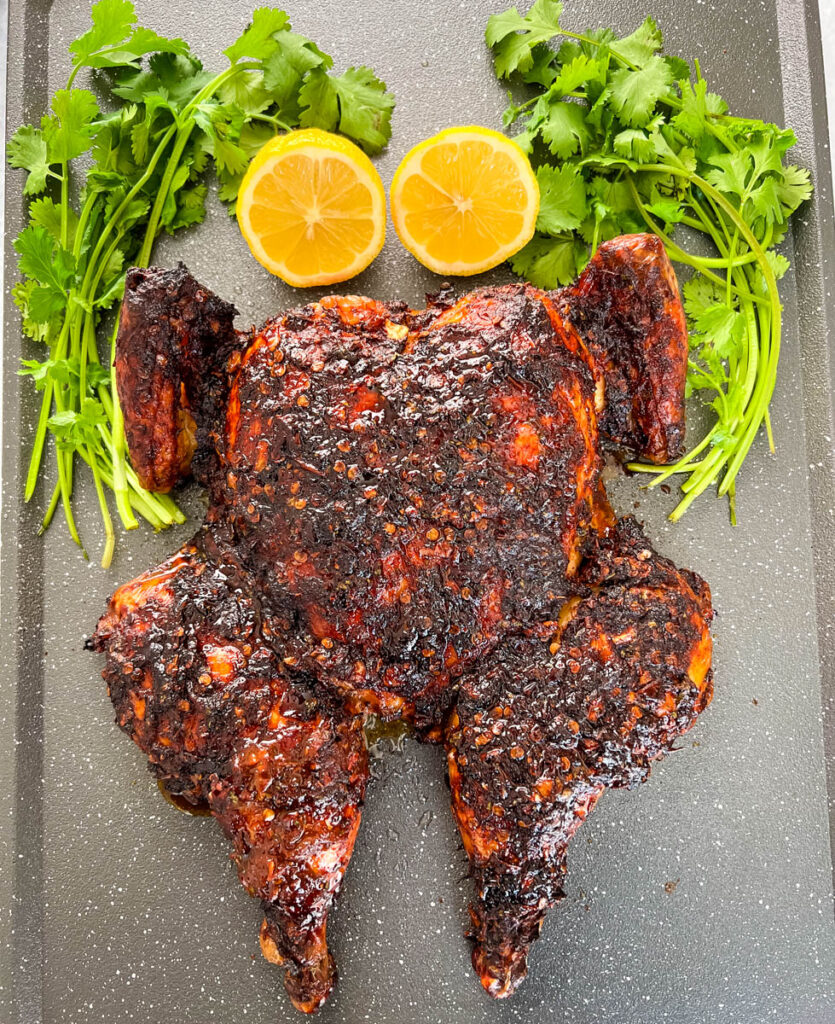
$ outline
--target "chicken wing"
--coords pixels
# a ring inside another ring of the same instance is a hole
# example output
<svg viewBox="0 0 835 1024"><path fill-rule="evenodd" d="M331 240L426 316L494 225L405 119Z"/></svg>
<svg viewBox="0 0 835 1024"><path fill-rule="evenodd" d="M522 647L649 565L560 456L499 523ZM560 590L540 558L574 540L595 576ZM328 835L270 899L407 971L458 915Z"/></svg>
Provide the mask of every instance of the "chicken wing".
<svg viewBox="0 0 835 1024"><path fill-rule="evenodd" d="M174 271L132 268L127 274L116 345L115 368L118 395L132 463L143 486L152 491L166 492L189 473L196 454L195 469L202 482L209 483L208 466L203 466L214 454L214 428L225 407L228 381L226 360L239 343L233 324L236 308L199 285L181 262Z"/></svg>
<svg viewBox="0 0 835 1024"><path fill-rule="evenodd" d="M656 464L675 460L683 453L685 417L684 393L687 364L688 340L685 318L673 269L660 238L653 235L622 236L601 245L578 281L558 294L562 314L575 327L587 345L605 381L605 405L599 421L601 433L618 446L626 446Z"/></svg>

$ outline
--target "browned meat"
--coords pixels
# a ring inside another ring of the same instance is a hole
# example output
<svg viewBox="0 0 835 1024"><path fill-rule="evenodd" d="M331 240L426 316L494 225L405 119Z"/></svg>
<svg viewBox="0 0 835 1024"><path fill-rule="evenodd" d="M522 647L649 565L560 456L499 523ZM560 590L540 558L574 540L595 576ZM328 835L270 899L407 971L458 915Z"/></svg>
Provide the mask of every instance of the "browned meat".
<svg viewBox="0 0 835 1024"><path fill-rule="evenodd" d="M600 420L600 432L617 444L633 449L651 461L661 463L674 460L684 452L684 395L688 347L686 324L674 271L657 236L637 235L616 239L614 244L603 244L576 284L560 293L562 313L575 325L603 373L606 383L606 405Z"/></svg>
<svg viewBox="0 0 835 1024"><path fill-rule="evenodd" d="M390 716L405 714L426 730L441 725L452 695L449 683L464 665L485 654L507 628L555 615L568 592L593 515L600 459L595 444L594 382L587 356L575 335L563 326L550 299L529 286L517 285L474 293L450 307L420 314L358 298L329 300L268 323L245 352L231 392L226 425L227 486L223 510L273 606L296 609L300 618L295 640L299 657L324 683L352 697L352 706Z"/></svg>
<svg viewBox="0 0 835 1024"><path fill-rule="evenodd" d="M148 756L151 768L169 791L194 804L207 803L234 844L233 856L246 891L262 900L265 916L260 942L267 958L287 966L286 987L295 1004L307 1013L319 1007L333 987L336 972L326 944L327 915L342 881L356 837L368 771L361 721L321 702L299 675L292 680L274 651L281 643L229 551L221 553L213 537L203 533L162 565L117 590L95 634L94 647L108 653L106 677L119 724Z"/></svg>
<svg viewBox="0 0 835 1024"><path fill-rule="evenodd" d="M471 906L474 966L485 988L495 996L509 996L525 975L527 950L539 932L546 910L562 898L568 842L606 787L630 787L646 779L651 762L665 755L676 738L690 727L712 697L709 589L697 576L678 569L652 551L634 520L624 519L601 537L599 560L588 563L589 594L567 601L558 620L504 641L482 665L464 675L446 736L454 813L474 870L477 897Z"/></svg>
<svg viewBox="0 0 835 1024"><path fill-rule="evenodd" d="M334 983L325 941L326 916L352 852L367 773L360 723L367 712L408 719L424 741L446 741L455 815L476 876L474 965L488 992L506 996L524 975L526 954L547 908L561 898L567 842L604 788L636 784L710 700L710 597L703 582L656 555L632 521L616 523L602 487L598 427L613 441L659 461L682 444L686 338L675 279L662 248L649 236L632 236L604 243L575 287L549 295L523 284L478 290L454 302L442 294L424 312L355 296L326 298L236 337L230 309L180 270L131 272L117 347L117 374L132 458L149 484L170 487L192 464L209 491L207 523L194 543L163 566L118 591L96 634L119 723L136 740L168 787L192 800L206 799L232 841L243 884L266 902L261 948L288 967L287 988L299 1009L315 1010Z"/></svg>
<svg viewBox="0 0 835 1024"><path fill-rule="evenodd" d="M143 486L150 490L166 492L189 473L193 456L198 452L198 463L213 453L205 431L226 402L227 385L226 360L239 341L232 323L238 311L195 282L182 263L173 271L133 268L127 272L124 299L121 308L115 365L117 386L132 463Z"/></svg>

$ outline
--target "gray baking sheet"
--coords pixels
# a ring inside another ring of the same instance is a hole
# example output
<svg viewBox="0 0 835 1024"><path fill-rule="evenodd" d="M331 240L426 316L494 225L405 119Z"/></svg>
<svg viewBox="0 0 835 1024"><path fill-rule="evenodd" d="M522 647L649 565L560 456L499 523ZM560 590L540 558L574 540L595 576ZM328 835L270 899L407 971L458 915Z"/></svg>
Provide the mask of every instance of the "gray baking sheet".
<svg viewBox="0 0 835 1024"><path fill-rule="evenodd" d="M730 529L724 503L702 498L678 526L665 520L676 495L641 491L638 479L620 479L612 490L620 512L637 509L661 551L709 580L717 607L714 704L682 745L636 792L607 794L572 844L566 901L551 913L531 958L529 979L511 1001L492 1002L474 978L462 929L469 892L466 863L449 814L441 753L410 741L378 762L359 841L329 933L342 978L319 1019L325 1024L464 1024L567 1021L577 1024L830 1024L835 1021L835 932L825 746L833 693L833 613L832 276L833 224L816 0L568 2L565 24L635 26L652 13L664 29L668 50L701 60L702 71L735 110L790 123L799 135L795 160L812 168L818 194L801 212L786 247L795 267L782 284L785 312L784 349L772 414L777 455L759 438L738 480L738 528ZM81 649L113 587L172 552L200 519L201 495L187 491L190 525L158 535L145 528L121 538L111 571L97 568L95 496L80 473L77 521L86 529L92 561L84 563L58 519L44 540L36 536L47 490L25 507L20 494L37 402L14 375L21 354L32 355L7 300L4 343L2 570L0 653L0 1021L18 1024L168 1023L266 1024L299 1019L283 992L281 973L261 958L256 937L261 911L238 884L215 822L183 815L163 801L141 755L116 728L96 657ZM451 123L496 124L505 102L482 41L485 18L507 0L287 0L293 24L335 55L338 69L361 62L374 67L398 96L392 145L377 163L386 184L407 147ZM87 0L10 0L7 111L9 129L39 116L67 73L66 47L89 18ZM253 262L232 221L215 201L204 226L159 246L157 262L183 258L193 272L255 322L302 299ZM252 6L243 0L140 0L141 23L188 39L211 68L245 22ZM438 281L414 262L391 233L383 254L349 289L417 303ZM23 219L20 172L8 172L5 193L6 297L16 271L10 244Z"/></svg>

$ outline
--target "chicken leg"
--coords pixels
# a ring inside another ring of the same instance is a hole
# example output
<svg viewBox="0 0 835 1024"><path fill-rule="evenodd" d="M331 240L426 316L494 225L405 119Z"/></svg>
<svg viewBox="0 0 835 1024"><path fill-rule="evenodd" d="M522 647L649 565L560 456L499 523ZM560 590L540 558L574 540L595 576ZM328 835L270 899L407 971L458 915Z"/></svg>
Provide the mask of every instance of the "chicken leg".
<svg viewBox="0 0 835 1024"><path fill-rule="evenodd" d="M119 725L147 755L152 769L169 791L194 804L206 802L234 845L233 858L246 891L261 899L265 913L260 942L267 958L286 967L285 987L297 1008L309 1013L323 1003L335 983L335 967L326 943L327 917L349 861L359 826L368 768L361 722L318 700L302 677L291 678L276 650L281 646L281 630L265 616L229 551L218 546L217 538L204 532L164 563L116 591L93 637L92 647L108 652L105 674Z"/></svg>
<svg viewBox="0 0 835 1024"><path fill-rule="evenodd" d="M465 674L446 735L453 810L473 871L477 893L471 907L474 967L485 989L496 998L510 995L525 976L527 954L548 909L562 898L567 844L606 788L631 787L646 779L652 762L661 758L708 704L712 694L709 589L700 579L653 553L634 520L625 519L604 533L595 560L583 569L589 593L566 603L558 620L523 635L506 639L481 670Z"/></svg>

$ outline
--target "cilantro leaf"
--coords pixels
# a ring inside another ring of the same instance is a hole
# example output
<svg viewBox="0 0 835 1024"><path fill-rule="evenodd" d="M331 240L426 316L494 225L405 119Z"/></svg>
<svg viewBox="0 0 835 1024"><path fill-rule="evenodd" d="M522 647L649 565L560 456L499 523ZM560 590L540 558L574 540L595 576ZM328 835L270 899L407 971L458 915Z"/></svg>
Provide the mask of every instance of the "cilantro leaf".
<svg viewBox="0 0 835 1024"><path fill-rule="evenodd" d="M67 307L67 297L53 287L42 285L36 285L29 295L29 316L38 323L48 323Z"/></svg>
<svg viewBox="0 0 835 1024"><path fill-rule="evenodd" d="M238 144L244 152L248 162L269 139L273 137L274 130L269 124L253 122L245 124L242 129ZM221 201L233 204L235 203L243 176L243 171L233 174L222 171L218 167L217 172L220 185L218 195ZM229 211L230 215L234 215L234 204Z"/></svg>
<svg viewBox="0 0 835 1024"><path fill-rule="evenodd" d="M686 214L680 203L670 199L659 199L652 203L645 204L646 210L651 214L662 220L669 225L679 223Z"/></svg>
<svg viewBox="0 0 835 1024"><path fill-rule="evenodd" d="M554 67L554 62L556 58L556 54L550 47L543 43L535 46L531 49L532 61L529 68L520 72L521 79L528 84L538 84L548 88L553 82L557 73Z"/></svg>
<svg viewBox="0 0 835 1024"><path fill-rule="evenodd" d="M595 240L606 240L621 234L628 234L644 230L644 223L635 206L631 191L627 182L619 179L611 181L599 173L592 178L588 188L591 216L584 221L579 230L581 236L590 244Z"/></svg>
<svg viewBox="0 0 835 1024"><path fill-rule="evenodd" d="M587 254L582 246L578 247L574 238L569 236L556 239L535 235L527 245L509 260L512 270L536 286L545 290L551 290L571 282L587 260Z"/></svg>
<svg viewBox="0 0 835 1024"><path fill-rule="evenodd" d="M98 103L92 93L83 89L62 89L53 95L52 106L55 116L44 118L42 125L51 163L67 163L76 157L84 153L91 147L95 120L99 113Z"/></svg>
<svg viewBox="0 0 835 1024"><path fill-rule="evenodd" d="M542 165L537 170L536 175L540 190L540 208L536 226L537 230L546 234L555 235L578 228L588 213L588 208L585 184L580 168L565 163L560 169Z"/></svg>
<svg viewBox="0 0 835 1024"><path fill-rule="evenodd" d="M741 198L746 194L751 168L751 163L749 155L745 150L734 152L719 153L709 158L709 163L713 166L704 174L705 178L721 192Z"/></svg>
<svg viewBox="0 0 835 1024"><path fill-rule="evenodd" d="M679 82L683 80L689 80L691 73L691 68L689 63L679 57L667 54L663 58L671 70L673 80Z"/></svg>
<svg viewBox="0 0 835 1024"><path fill-rule="evenodd" d="M533 50L535 46L549 40L560 32L559 20L564 6L557 0L536 0L528 14L522 17L515 6L502 14L491 15L488 19L485 35L486 44L493 49L497 76L507 78L515 71L524 72L531 70L534 61Z"/></svg>
<svg viewBox="0 0 835 1024"><path fill-rule="evenodd" d="M722 359L742 355L742 344L746 323L744 314L723 303L716 303L701 311L694 321L694 330L699 334L707 337L714 352Z"/></svg>
<svg viewBox="0 0 835 1024"><path fill-rule="evenodd" d="M243 114L237 107L223 105L213 101L205 101L195 107L194 114L195 123L205 132L208 139L208 147L221 171L233 174L244 171L247 164L246 154L237 142L243 125ZM181 179L180 186L184 183L185 179Z"/></svg>
<svg viewBox="0 0 835 1024"><path fill-rule="evenodd" d="M61 209L58 203L48 197L42 197L30 203L29 210L30 224L42 227L48 231L56 241L60 241L61 235ZM74 211L71 209L66 212L69 245L73 243L78 223L78 219Z"/></svg>
<svg viewBox="0 0 835 1024"><path fill-rule="evenodd" d="M322 68L312 69L308 75L299 93L301 112L299 120L301 127L318 127L333 132L338 126L340 113L338 93L333 80Z"/></svg>
<svg viewBox="0 0 835 1024"><path fill-rule="evenodd" d="M635 71L625 68L615 71L610 78L611 96L609 101L612 108L621 120L631 127L639 127L645 125L652 117L657 101L669 93L669 88L672 82L672 70L659 56L651 56L642 67Z"/></svg>
<svg viewBox="0 0 835 1024"><path fill-rule="evenodd" d="M37 390L43 390L46 386L47 381L54 378L52 372L55 362L51 359L40 361L34 360L21 360L21 367L17 372L18 376L27 376L31 378Z"/></svg>
<svg viewBox="0 0 835 1024"><path fill-rule="evenodd" d="M301 35L291 32L282 32L276 36L276 49L264 62L264 72L263 83L265 89L279 107L279 116L294 119L300 114L298 94L306 74L313 69L320 67L328 70L333 64L332 58L320 50L312 41Z"/></svg>
<svg viewBox="0 0 835 1024"><path fill-rule="evenodd" d="M49 232L42 226L29 226L22 231L14 241L14 247L19 256L19 267L23 274L46 286L50 286L60 293L65 292L73 279L75 268L72 254L58 244Z"/></svg>
<svg viewBox="0 0 835 1024"><path fill-rule="evenodd" d="M794 212L804 202L810 198L813 189L811 184L809 171L790 164L783 168L777 184L777 191L784 210L787 216Z"/></svg>
<svg viewBox="0 0 835 1024"><path fill-rule="evenodd" d="M764 226L770 226L784 221L784 212L779 192L779 186L777 178L771 174L762 178L757 186L749 191L747 201L743 212L751 222L761 221Z"/></svg>
<svg viewBox="0 0 835 1024"><path fill-rule="evenodd" d="M656 158L657 153L653 139L640 129L626 129L614 136L613 145L615 153L633 160L637 163L650 163Z"/></svg>
<svg viewBox="0 0 835 1024"><path fill-rule="evenodd" d="M257 8L253 13L252 20L242 34L224 53L232 64L245 57L261 60L267 59L275 50L278 44L273 36L277 33L290 29L290 24L287 14L279 8Z"/></svg>
<svg viewBox="0 0 835 1024"><path fill-rule="evenodd" d="M26 182L23 190L25 195L34 195L40 193L46 186L47 178L50 174L50 162L48 158L47 142L41 129L27 125L19 128L7 144L7 158L11 167L28 170Z"/></svg>
<svg viewBox="0 0 835 1024"><path fill-rule="evenodd" d="M581 85L600 76L601 72L601 67L598 61L581 53L568 63L563 65L554 80L551 89L553 93L565 96L571 93Z"/></svg>
<svg viewBox="0 0 835 1024"><path fill-rule="evenodd" d="M78 410L69 409L58 412L49 418L48 425L55 436L58 446L63 449L74 449L89 444L96 444L99 438L98 428L108 423L103 407L99 400L87 396L82 399Z"/></svg>
<svg viewBox="0 0 835 1024"><path fill-rule="evenodd" d="M203 70L200 61L192 56L167 53L156 53L151 56L148 70L129 68L123 70L116 79L117 84L111 90L116 96L137 104L146 103L149 97L157 97L175 109L185 105L206 85L211 81L213 76Z"/></svg>
<svg viewBox="0 0 835 1024"><path fill-rule="evenodd" d="M635 65L639 68L646 66L657 52L663 48L663 36L652 17L647 17L643 23L631 34L621 39L612 40L611 48L618 56Z"/></svg>
<svg viewBox="0 0 835 1024"><path fill-rule="evenodd" d="M98 0L91 8L92 27L69 45L69 50L78 65L86 65L92 55L103 49L118 46L129 36L136 19L134 7L130 0Z"/></svg>
<svg viewBox="0 0 835 1024"><path fill-rule="evenodd" d="M275 102L274 98L264 85L264 74L259 71L248 71L237 74L225 82L217 91L217 97L222 104L239 107L246 119L265 111Z"/></svg>
<svg viewBox="0 0 835 1024"><path fill-rule="evenodd" d="M149 29L138 27L129 38L112 51L91 56L85 62L86 66L94 68L137 67L142 57L152 53L167 53L185 57L189 52L189 45L183 39L164 37Z"/></svg>
<svg viewBox="0 0 835 1024"><path fill-rule="evenodd" d="M34 279L18 282L11 289L12 298L21 313L22 329L25 335L39 342L49 341L52 331L52 325L35 319L31 312L30 305L31 297L36 288L40 287Z"/></svg>
<svg viewBox="0 0 835 1024"><path fill-rule="evenodd" d="M725 114L728 106L720 96L707 92L707 82L700 78L693 86L688 80L679 80L682 99L682 110L671 119L673 124L695 141L699 141L707 130L709 115Z"/></svg>
<svg viewBox="0 0 835 1024"><path fill-rule="evenodd" d="M368 154L375 155L385 146L391 135L390 120L395 101L383 82L377 78L370 69L363 67L349 68L342 76L329 76L320 65L310 71L299 93L301 111L299 122L302 127L314 126L329 130L337 130L355 140Z"/></svg>
<svg viewBox="0 0 835 1024"><path fill-rule="evenodd" d="M590 138L590 131L586 123L583 110L579 104L568 102L547 103L540 110L539 105L542 101L538 101L532 120L537 124L538 131L554 156L564 159L582 151Z"/></svg>
<svg viewBox="0 0 835 1024"><path fill-rule="evenodd" d="M184 188L177 194L176 203L176 212L165 226L169 233L173 233L183 227L191 226L203 221L206 211L205 202L208 190L206 183L201 183L189 188Z"/></svg>
<svg viewBox="0 0 835 1024"><path fill-rule="evenodd" d="M723 301L723 297L718 287L712 280L697 274L684 283L682 287L682 293L685 310L689 320L693 323L710 307Z"/></svg>

